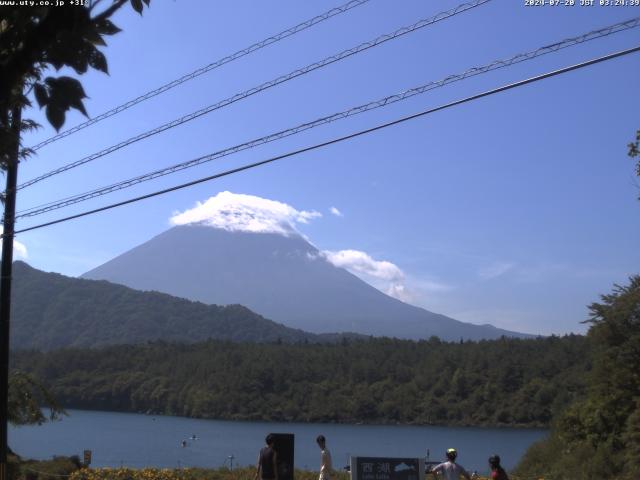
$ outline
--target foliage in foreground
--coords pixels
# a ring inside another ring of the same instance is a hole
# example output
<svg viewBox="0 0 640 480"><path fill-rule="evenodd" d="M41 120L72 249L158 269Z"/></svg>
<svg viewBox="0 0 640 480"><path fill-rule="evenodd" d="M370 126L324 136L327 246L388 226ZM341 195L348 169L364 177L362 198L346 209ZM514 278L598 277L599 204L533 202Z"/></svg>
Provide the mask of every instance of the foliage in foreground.
<svg viewBox="0 0 640 480"><path fill-rule="evenodd" d="M636 135L634 141L628 144L628 156L635 160L636 157L640 157L640 130L637 130ZM640 178L640 159L636 162L635 170L635 174Z"/></svg>
<svg viewBox="0 0 640 480"><path fill-rule="evenodd" d="M191 468L179 469L160 469L150 468L140 469L118 468L84 469L74 472L68 480L255 480L255 469L251 467L245 467L232 470L226 468L214 469ZM294 473L295 480L317 480L318 472L296 469ZM330 478L337 480L350 480L350 474L343 471L335 471ZM477 480L489 480L484 477L478 477ZM525 480L517 477L512 480Z"/></svg>
<svg viewBox="0 0 640 480"><path fill-rule="evenodd" d="M255 469L250 467L231 469L226 468L214 469L195 468L173 469L164 469L150 468L140 469L118 468L83 469L75 472L68 480L254 480L255 474ZM295 470L295 480L317 480L317 473L303 470ZM331 477L340 480L348 480L350 474L343 472L338 472Z"/></svg>
<svg viewBox="0 0 640 480"><path fill-rule="evenodd" d="M215 469L197 468L164 469L156 468L135 469L131 468L86 468L81 465L78 457L56 457L51 461L33 461L29 460L16 462L15 458L10 459L14 466L10 480L58 480L65 477L71 480L255 480L255 467L242 467L231 470L225 467ZM296 469L294 473L295 480L317 480L318 476L317 471L312 471ZM331 479L336 480L350 480L350 473L340 470L333 472ZM533 480L530 478L511 476L511 480ZM481 476L475 480L489 480L488 478ZM545 480L556 480L547 476ZM430 474L425 478L431 478Z"/></svg>
<svg viewBox="0 0 640 480"><path fill-rule="evenodd" d="M11 459L14 467L8 480L59 480L64 477L70 480L255 480L255 468L251 467L236 468L232 470L225 467L216 469L194 468L170 469L148 468L141 469L123 468L82 468L77 457L57 457L52 461L25 461L16 463L15 459ZM317 480L318 472L296 469L294 473L295 480ZM331 478L335 480L350 480L350 474L343 471L335 471ZM489 480L479 476L477 480ZM522 480L516 477L512 480Z"/></svg>
<svg viewBox="0 0 640 480"><path fill-rule="evenodd" d="M13 371L9 377L8 404L8 418L9 422L16 425L41 424L48 420L54 420L65 414L64 410L59 406L56 400L50 392L35 378L31 375L20 371ZM42 409L43 406L48 407L49 411L49 417L45 416Z"/></svg>
<svg viewBox="0 0 640 480"><path fill-rule="evenodd" d="M602 296L602 302L590 305L592 325L588 333L588 339L593 344L594 366L588 377L588 387L586 396L573 404L554 421L554 426L549 438L530 447L517 470L520 475L543 472L549 477L571 480L587 478L633 480L640 478L640 276L631 277L629 286L616 286L611 294Z"/></svg>
<svg viewBox="0 0 640 480"><path fill-rule="evenodd" d="M67 67L74 70L77 75L83 75L91 68L108 74L107 60L104 54L98 47L106 47L106 38L121 31L110 19L128 0L115 0L98 13L96 6L102 2L87 2L89 6L79 5L54 6L52 2L34 2L48 5L23 5L19 9L14 5L0 5L0 168L5 169L8 163L13 162L13 151L20 142L20 133L38 127L32 120L21 120L20 110L33 104L28 96L31 92L40 107L45 109L47 120L58 131L64 123L67 111L73 108L87 116L83 101L87 97L79 80L68 76L43 76ZM149 6L150 0L130 0L133 9L142 15L143 3ZM24 148L21 153L22 158L30 155L34 152Z"/></svg>
<svg viewBox="0 0 640 480"><path fill-rule="evenodd" d="M25 479L26 480L60 480L71 475L82 467L80 460L77 456L68 457L62 456L57 456L50 460L43 461L23 459L14 455L9 455L8 462L8 474L9 480Z"/></svg>
<svg viewBox="0 0 640 480"><path fill-rule="evenodd" d="M465 425L548 425L550 419L583 393L585 374L590 367L586 338L574 335L560 338L516 339L459 343L445 343L435 339L417 342L386 339L344 342L337 344L243 344L213 341L190 345L157 343L117 346L100 349L68 349L50 352L15 352L12 362L14 366L31 372L47 381L47 386L64 407L152 413L218 419L285 421L396 423Z"/></svg>

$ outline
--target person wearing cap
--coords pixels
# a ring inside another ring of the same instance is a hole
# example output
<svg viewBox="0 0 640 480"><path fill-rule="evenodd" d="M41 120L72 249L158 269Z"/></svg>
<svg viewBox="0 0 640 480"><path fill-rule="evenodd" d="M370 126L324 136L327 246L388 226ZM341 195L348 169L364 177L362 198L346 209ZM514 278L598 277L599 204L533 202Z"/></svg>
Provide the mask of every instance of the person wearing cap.
<svg viewBox="0 0 640 480"><path fill-rule="evenodd" d="M432 469L431 472L435 477L440 472L443 476L444 480L458 480L462 477L466 478L466 480L471 480L471 477L467 471L460 465L456 463L457 453L456 449L450 448L446 450L447 461L439 464Z"/></svg>

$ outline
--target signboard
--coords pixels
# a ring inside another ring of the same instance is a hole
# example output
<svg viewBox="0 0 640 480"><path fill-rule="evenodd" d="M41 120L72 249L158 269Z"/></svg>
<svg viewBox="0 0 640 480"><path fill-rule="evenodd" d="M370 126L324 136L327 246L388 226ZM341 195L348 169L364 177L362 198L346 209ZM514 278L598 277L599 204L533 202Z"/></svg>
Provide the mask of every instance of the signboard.
<svg viewBox="0 0 640 480"><path fill-rule="evenodd" d="M424 470L424 458L401 458L379 457L351 457L350 462L351 480L423 480L425 475Z"/></svg>
<svg viewBox="0 0 640 480"><path fill-rule="evenodd" d="M92 455L92 451L90 450L85 450L84 449L83 454L84 465L87 466L91 464Z"/></svg>
<svg viewBox="0 0 640 480"><path fill-rule="evenodd" d="M277 462L278 476L279 480L294 480L294 434L284 433L273 433L274 439L274 448L277 454Z"/></svg>

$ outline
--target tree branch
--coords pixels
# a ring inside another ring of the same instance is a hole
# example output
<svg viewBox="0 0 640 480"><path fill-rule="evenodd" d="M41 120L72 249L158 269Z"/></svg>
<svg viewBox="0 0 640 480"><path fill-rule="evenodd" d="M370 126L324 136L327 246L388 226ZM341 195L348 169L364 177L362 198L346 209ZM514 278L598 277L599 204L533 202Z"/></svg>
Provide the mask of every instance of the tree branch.
<svg viewBox="0 0 640 480"><path fill-rule="evenodd" d="M128 0L116 0L113 5L105 10L101 13L92 18L93 21L97 21L104 20L109 18L125 4Z"/></svg>

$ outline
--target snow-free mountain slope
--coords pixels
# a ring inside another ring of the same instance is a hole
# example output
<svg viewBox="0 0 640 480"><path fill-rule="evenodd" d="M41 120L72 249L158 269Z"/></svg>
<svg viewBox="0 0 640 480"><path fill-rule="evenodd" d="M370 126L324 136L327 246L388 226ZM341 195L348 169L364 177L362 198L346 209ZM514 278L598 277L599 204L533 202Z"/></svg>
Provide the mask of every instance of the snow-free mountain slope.
<svg viewBox="0 0 640 480"><path fill-rule="evenodd" d="M447 340L497 338L503 335L526 336L490 326L465 323L404 303L381 292L346 270L330 263L319 250L298 234L261 233L238 231L193 224L177 226L84 274L83 278L107 280L141 290L154 290L209 304L241 304L265 317L288 326L316 333L337 332L355 332L369 335L419 339L435 335Z"/></svg>

